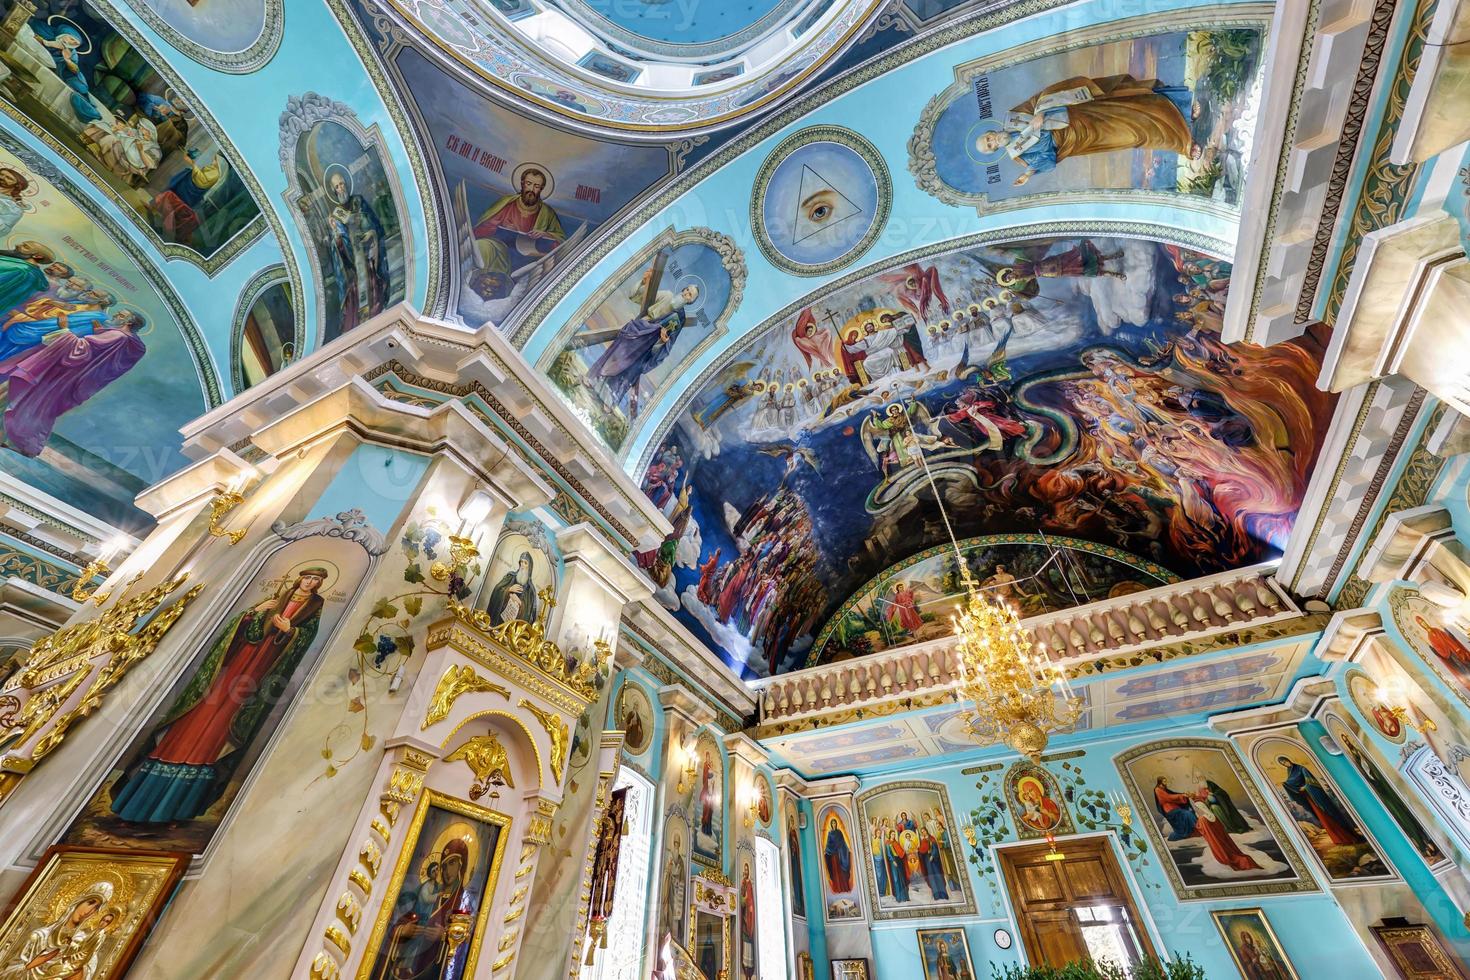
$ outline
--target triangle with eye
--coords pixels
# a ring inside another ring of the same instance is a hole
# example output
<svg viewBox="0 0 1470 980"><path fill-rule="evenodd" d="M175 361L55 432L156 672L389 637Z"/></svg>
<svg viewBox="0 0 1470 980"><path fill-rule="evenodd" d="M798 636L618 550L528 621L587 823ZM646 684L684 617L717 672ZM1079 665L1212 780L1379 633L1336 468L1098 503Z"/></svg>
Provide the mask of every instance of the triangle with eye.
<svg viewBox="0 0 1470 980"><path fill-rule="evenodd" d="M803 163L793 219L793 244L799 244L834 227L838 224L862 213L862 209L829 181L808 165Z"/></svg>

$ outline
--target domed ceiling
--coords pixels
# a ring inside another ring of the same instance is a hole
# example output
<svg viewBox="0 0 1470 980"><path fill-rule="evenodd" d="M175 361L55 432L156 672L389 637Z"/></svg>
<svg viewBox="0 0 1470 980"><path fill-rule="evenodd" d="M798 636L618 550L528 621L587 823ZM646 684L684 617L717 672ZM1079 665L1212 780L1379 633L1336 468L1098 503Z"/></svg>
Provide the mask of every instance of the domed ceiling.
<svg viewBox="0 0 1470 980"><path fill-rule="evenodd" d="M1294 75L1302 38L1272 27L1283 11L1269 4L1161 0L1144 15L1101 0L929 0L601 4L572 0L240 0L205 5L158 0L44 0L0 25L2 155L9 316L25 323L0 374L34 354L24 343L62 312L110 325L81 341L105 367L100 386L9 384L4 471L125 528L147 525L132 496L183 464L179 427L401 302L470 329L502 330L668 516L676 533L637 555L668 612L750 678L938 635L961 576L955 546L975 574L1034 614L1268 560L1282 552L1334 406L1314 385L1327 337L1317 327L1268 348L1222 340L1241 216L1268 199L1275 174L1257 166L1266 116ZM33 240L69 277L27 252Z"/></svg>

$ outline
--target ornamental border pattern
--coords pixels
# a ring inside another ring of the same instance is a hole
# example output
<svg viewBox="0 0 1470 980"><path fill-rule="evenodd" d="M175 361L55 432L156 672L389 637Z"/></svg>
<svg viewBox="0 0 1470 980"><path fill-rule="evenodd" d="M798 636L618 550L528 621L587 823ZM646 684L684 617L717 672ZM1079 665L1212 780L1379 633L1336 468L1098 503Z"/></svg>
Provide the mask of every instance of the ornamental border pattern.
<svg viewBox="0 0 1470 980"><path fill-rule="evenodd" d="M174 290L168 278L158 269L133 238L61 169L19 140L12 133L0 128L0 147L13 154L34 172L56 185L58 190L87 217L132 260L173 316L192 359L202 387L207 411L222 404L221 383L207 344L187 308Z"/></svg>
<svg viewBox="0 0 1470 980"><path fill-rule="evenodd" d="M284 0L262 0L264 12L261 34L246 48L232 52L210 48L185 36L158 14L146 0L127 0L128 4L138 16L173 47L195 61L209 68L228 74L246 74L255 72L270 62L279 48L284 32Z"/></svg>
<svg viewBox="0 0 1470 980"><path fill-rule="evenodd" d="M840 290L894 267L995 243L1091 234L1107 237L1163 241L1222 258L1231 252L1230 244L1206 235L1143 222L1106 220L1046 222L993 229L926 245L871 262L800 297L764 319L742 335L744 343L733 345L714 358L699 375L684 388L684 392L663 416L641 453L633 473L641 476L649 464L661 441L677 423L679 418L720 372L754 342L805 307L818 303ZM619 457L626 465L627 455L620 452Z"/></svg>

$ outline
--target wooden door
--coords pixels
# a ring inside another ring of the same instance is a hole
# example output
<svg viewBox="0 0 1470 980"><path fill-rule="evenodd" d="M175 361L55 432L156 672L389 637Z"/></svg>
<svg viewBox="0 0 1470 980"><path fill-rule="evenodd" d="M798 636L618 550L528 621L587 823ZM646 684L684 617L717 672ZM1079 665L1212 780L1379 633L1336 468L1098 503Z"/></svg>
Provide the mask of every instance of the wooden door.
<svg viewBox="0 0 1470 980"><path fill-rule="evenodd" d="M1000 850L1001 868L1031 965L1061 967L1071 962L1089 960L1091 952L1083 929L1108 929L1121 953L1134 961L1153 952L1111 847L1106 837L1058 842L1056 850L1064 859L1050 859L1051 849L1046 843Z"/></svg>

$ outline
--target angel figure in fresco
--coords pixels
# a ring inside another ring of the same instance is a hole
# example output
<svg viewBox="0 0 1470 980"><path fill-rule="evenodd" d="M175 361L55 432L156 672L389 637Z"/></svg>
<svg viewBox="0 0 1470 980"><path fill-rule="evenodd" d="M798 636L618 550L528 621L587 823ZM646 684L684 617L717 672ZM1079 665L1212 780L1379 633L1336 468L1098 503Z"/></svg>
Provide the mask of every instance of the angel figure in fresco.
<svg viewBox="0 0 1470 980"><path fill-rule="evenodd" d="M988 155L999 151L1024 168L1014 183L1023 186L1034 174L1051 172L1063 161L1076 157L1134 149L1167 150L1196 160L1202 149L1193 139L1188 117L1194 114L1192 93L1187 87L1166 85L1155 79L1137 79L1127 73L1096 78L1078 75L1052 84L1008 112L998 129L987 130L976 139L976 148Z"/></svg>
<svg viewBox="0 0 1470 980"><path fill-rule="evenodd" d="M922 453L957 447L949 438L938 435L934 421L922 404L914 402L907 407L896 403L889 405L881 417L874 411L864 419L860 431L860 437L869 458L887 480L895 470L908 466L916 466L922 463Z"/></svg>
<svg viewBox="0 0 1470 980"><path fill-rule="evenodd" d="M406 888L400 893L385 949L379 955L371 980L437 980L449 973L460 943L451 942L448 935L452 917L466 902L466 877L470 854L469 842L460 837L451 837L438 853L430 856L422 882L416 890Z"/></svg>
<svg viewBox="0 0 1470 980"><path fill-rule="evenodd" d="M823 364L829 367L834 367L835 335L830 326L819 324L810 307L802 310L792 330L791 337L793 344L802 355L808 368L815 364ZM827 316L835 320L835 315L828 311Z"/></svg>
<svg viewBox="0 0 1470 980"><path fill-rule="evenodd" d="M332 574L325 566L301 568L277 595L240 613L224 626L204 659L155 732L156 739L141 763L123 776L113 790L111 808L119 819L132 823L155 824L191 820L203 815L226 788L242 750L248 747L316 638L325 599L319 592Z"/></svg>
<svg viewBox="0 0 1470 980"><path fill-rule="evenodd" d="M68 904L66 908L54 921L39 925L30 932L24 944L5 962L0 964L0 980L90 980L97 975L99 948L121 916L121 909L111 903L114 893L113 883L103 880L94 883Z"/></svg>
<svg viewBox="0 0 1470 980"><path fill-rule="evenodd" d="M1415 616L1415 622L1424 632L1429 645L1444 664L1463 685L1470 685L1470 649L1453 634L1442 627L1432 624L1422 616Z"/></svg>
<svg viewBox="0 0 1470 980"><path fill-rule="evenodd" d="M912 263L897 270L879 275L879 281L887 285L902 307L919 320L927 323L931 305L937 303L943 314L949 315L951 307L942 285L938 268Z"/></svg>

